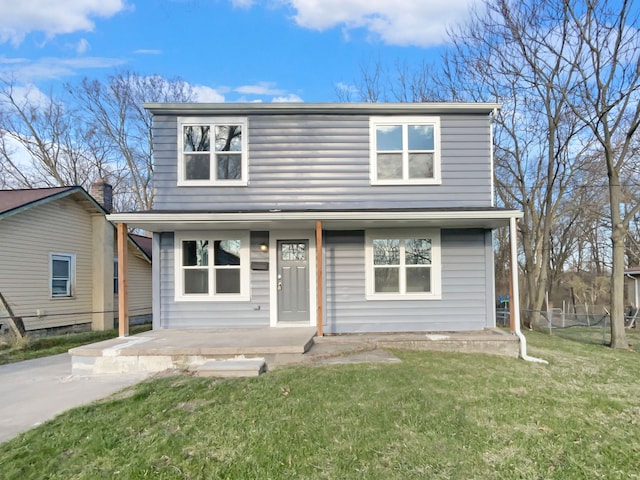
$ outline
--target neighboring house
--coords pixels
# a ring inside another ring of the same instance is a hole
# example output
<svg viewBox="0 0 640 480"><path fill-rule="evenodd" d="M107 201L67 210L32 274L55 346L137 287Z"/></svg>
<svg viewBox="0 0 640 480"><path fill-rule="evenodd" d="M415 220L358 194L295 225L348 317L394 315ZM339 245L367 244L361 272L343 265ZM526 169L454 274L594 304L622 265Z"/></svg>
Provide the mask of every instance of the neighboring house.
<svg viewBox="0 0 640 480"><path fill-rule="evenodd" d="M0 290L15 315L22 318L27 331L55 331L65 328L102 330L114 327L114 299L115 227L104 217L110 208L110 185L98 181L92 188L95 198L79 186L0 191ZM145 252L143 241L132 235L128 246L129 256L130 291L131 303L130 316L149 315L151 308L151 257ZM7 324L1 320L9 315L0 304L0 324Z"/></svg>
<svg viewBox="0 0 640 480"><path fill-rule="evenodd" d="M640 266L636 266L634 267L628 267L625 271L625 276L627 280L626 285L626 294L627 316L637 316L638 309L640 306L640 286L638 283L640 280Z"/></svg>
<svg viewBox="0 0 640 480"><path fill-rule="evenodd" d="M492 229L509 224L513 234L519 211L494 208L492 119L498 104L146 104L153 117L155 211L109 215L111 221L154 232L153 328L317 326L319 333L480 330L496 326Z"/></svg>

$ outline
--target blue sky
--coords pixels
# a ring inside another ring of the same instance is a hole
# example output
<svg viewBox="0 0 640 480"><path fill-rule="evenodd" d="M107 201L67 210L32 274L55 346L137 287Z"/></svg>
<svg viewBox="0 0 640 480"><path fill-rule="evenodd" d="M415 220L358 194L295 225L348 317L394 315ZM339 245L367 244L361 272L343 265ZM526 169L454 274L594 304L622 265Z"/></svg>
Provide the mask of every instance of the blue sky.
<svg viewBox="0 0 640 480"><path fill-rule="evenodd" d="M378 61L391 67L396 61L416 65L437 56L446 38L446 27L467 17L470 0L290 0L0 0L0 78L9 79L20 85L34 85L45 93L65 82L74 82L84 77L103 79L119 70L129 70L142 75L158 74L168 78L179 77L194 86L198 101L291 101L324 102L337 100L337 85L351 85L361 77L361 66Z"/></svg>

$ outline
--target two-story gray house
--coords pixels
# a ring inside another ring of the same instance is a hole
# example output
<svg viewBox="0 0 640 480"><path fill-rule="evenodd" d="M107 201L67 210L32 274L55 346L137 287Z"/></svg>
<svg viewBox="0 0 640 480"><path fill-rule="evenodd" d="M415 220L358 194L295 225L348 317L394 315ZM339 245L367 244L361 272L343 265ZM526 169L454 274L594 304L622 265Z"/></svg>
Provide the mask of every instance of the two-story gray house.
<svg viewBox="0 0 640 480"><path fill-rule="evenodd" d="M520 212L493 207L492 117L499 105L439 103L397 104L152 104L144 105L153 115L155 210L111 215L110 220L153 232L153 326L159 328L316 326L323 333L481 330L495 326L492 230L522 216Z"/></svg>

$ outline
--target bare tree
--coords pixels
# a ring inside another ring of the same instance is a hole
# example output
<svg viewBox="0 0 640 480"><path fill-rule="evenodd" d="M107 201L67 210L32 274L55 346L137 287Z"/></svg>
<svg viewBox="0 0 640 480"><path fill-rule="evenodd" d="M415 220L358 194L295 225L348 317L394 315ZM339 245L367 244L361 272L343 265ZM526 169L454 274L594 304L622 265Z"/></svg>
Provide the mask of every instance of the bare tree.
<svg viewBox="0 0 640 480"><path fill-rule="evenodd" d="M5 186L22 187L78 185L88 186L91 172L95 166L92 156L84 148L82 139L85 133L73 107L54 95L45 96L40 92L33 89L18 89L12 81L0 81L0 145L1 171L4 177Z"/></svg>
<svg viewBox="0 0 640 480"><path fill-rule="evenodd" d="M636 149L640 119L640 13L630 0L612 1L587 0L583 3L572 4L567 13L573 30L581 40L578 63L580 77L573 90L562 92L569 101L574 113L587 127L597 143L594 149L599 155L608 179L609 207L612 253L611 294L611 319L612 333L611 346L615 348L628 348L624 327L624 288L625 246L630 222L640 210L637 193L638 185L634 180L640 161ZM632 207L625 211L620 205L632 198Z"/></svg>
<svg viewBox="0 0 640 480"><path fill-rule="evenodd" d="M103 144L108 145L111 154L119 157L112 162L120 173L114 189L114 197L119 209L151 209L153 202L153 161L151 115L141 106L145 102L185 102L191 100L193 95L190 86L180 79L167 80L159 76L143 76L130 72L123 72L110 77L107 83L85 78L79 86L66 86L78 102L87 121L93 129L94 134Z"/></svg>

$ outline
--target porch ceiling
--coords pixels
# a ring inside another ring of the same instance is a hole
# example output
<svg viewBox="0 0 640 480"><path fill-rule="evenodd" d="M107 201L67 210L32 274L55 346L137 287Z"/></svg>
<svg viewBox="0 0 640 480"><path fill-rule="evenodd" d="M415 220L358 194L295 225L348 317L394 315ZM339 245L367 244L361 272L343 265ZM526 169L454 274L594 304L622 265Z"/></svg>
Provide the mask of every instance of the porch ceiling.
<svg viewBox="0 0 640 480"><path fill-rule="evenodd" d="M492 229L509 225L510 218L521 218L523 213L517 210L494 209L477 209L401 210L298 211L226 212L139 212L110 214L106 218L115 223L125 223L132 227L152 232L221 229L242 229L261 230L315 228L315 221L322 221L324 230L347 230L367 228L412 227L464 228L475 228Z"/></svg>

